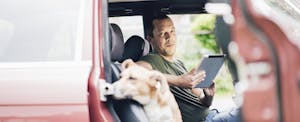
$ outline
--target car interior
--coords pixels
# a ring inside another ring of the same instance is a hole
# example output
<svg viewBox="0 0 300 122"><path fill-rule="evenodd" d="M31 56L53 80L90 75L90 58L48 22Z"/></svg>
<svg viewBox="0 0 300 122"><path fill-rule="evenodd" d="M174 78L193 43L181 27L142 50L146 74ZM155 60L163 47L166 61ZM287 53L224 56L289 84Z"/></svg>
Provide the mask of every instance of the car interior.
<svg viewBox="0 0 300 122"><path fill-rule="evenodd" d="M216 98L224 94L215 94L210 110L218 110L219 106L230 107L237 111L234 117L239 121L299 121L300 117L297 113L300 108L300 8L300 0L65 0L27 1L22 3L15 1L4 1L0 2L0 69L0 81L2 90L0 104L0 121L74 121L89 121L95 122L112 121L121 122L149 121L142 105L131 99L117 100L117 93L125 93L115 87L113 83L118 83L122 69L121 63L130 58L134 62L153 51L146 37L146 31L153 16L163 13L170 17L175 27L175 33L172 27L172 34L176 33L177 42L169 47L177 46L175 55L183 62L187 71L199 67L205 54L225 54L224 73L215 78L215 93L232 92L226 95L235 106L230 105L223 101L216 103ZM181 98L193 98L185 95L177 95L177 102ZM218 111L216 115L225 115ZM156 90L161 84L155 85ZM137 72L142 74L149 75L143 72ZM145 90L143 86L138 89ZM212 15L211 20L207 15ZM231 115L231 110L226 115ZM203 46L209 43L208 47ZM208 48L214 51L209 52ZM129 76L130 80L135 79Z"/></svg>
<svg viewBox="0 0 300 122"><path fill-rule="evenodd" d="M290 44L292 32L292 26L287 26L291 23L284 23L288 19L280 21L285 16L276 16L280 14L289 14L295 16L299 15L296 11L288 12L292 10L299 10L299 8L290 3L298 3L293 0L282 1L276 1L278 0L261 2L255 1L231 1L232 13L236 21L231 28L223 15L217 15L215 31L217 45L223 53L227 55L227 66L230 72L233 85L237 84L243 77L238 77L253 67L255 76L269 83L270 87L262 87L258 86L248 91L245 98L248 103L243 104L243 118L245 120L263 120L264 118L263 114L264 112L263 108L269 106L270 110L275 111L269 119L281 121L285 120L284 116L294 116L292 108L296 105L296 102L291 102L288 100L297 101L294 98L298 92L293 91L293 95L288 96L283 94L290 94L290 88L299 89L299 84L298 88L294 88L295 82L291 83L283 82L284 81L295 81L300 78L295 75L288 78L286 75L290 75L289 71L284 72L283 70L291 63L284 63L284 61L292 61L289 56L282 53L287 53L291 55L291 52L296 52L294 48L291 48L295 45ZM143 31L141 35L136 31L128 37L124 38L123 43L124 47L121 62L110 62L118 66L124 59L133 59L135 62L141 56L151 51L151 46L148 52L145 36L145 31L147 27L146 23L148 22L150 17L157 12L164 13L168 15L201 14L210 13L206 10L205 3L229 3L229 0L159 0L161 1L155 0L110 0L108 4L108 18L119 17L124 17L141 16L142 23L136 22L143 27ZM146 119L142 117L144 115L140 105L132 101L128 100L122 106L117 101L111 106L116 108L117 105L119 109L110 109L112 114L114 112L117 114L112 118L122 121L136 121L134 120L146 121ZM244 69L239 66L239 62L235 58L236 65L230 57L228 46L232 39L241 48L253 49L254 43L258 45L264 45L265 47L260 47L263 53L268 54L264 58L251 57L250 53L254 53L256 51L244 51L239 56L245 59L247 67L243 67ZM261 64L270 66L272 70L266 74L255 74L256 69ZM269 96L270 100L273 104L267 104L263 101L269 97L262 97L265 95L274 95L271 97ZM128 106L135 109L125 109L121 112L119 105L123 107ZM114 75L119 73L120 71L113 71L105 73ZM283 51L284 43L289 43L290 48L286 48ZM271 8L262 5L265 3L272 7L274 13L270 12ZM119 76L115 76L115 79L106 81L115 82ZM250 116L252 112L257 113L257 117ZM274 78L272 79L264 79L266 76ZM258 97L261 97L260 100L252 101ZM258 87L266 91L260 91L256 88ZM257 101L257 105L250 104ZM121 25L125 23L116 23L114 24ZM289 52L286 50L291 50L294 49L294 51ZM247 77L246 80L254 80ZM290 6L290 8L285 8L284 6ZM230 32L234 33L232 38ZM280 40L277 36L283 37ZM122 31L125 27L120 27ZM258 10L253 10L253 9L261 8ZM281 12L277 11L281 8ZM138 38L134 36L138 34ZM291 66L291 70L295 67ZM257 107L260 105L265 107ZM133 120L128 120L129 117ZM138 48L131 48L133 47L140 47ZM105 69L109 71L111 69ZM284 113L290 113L285 115ZM133 19L132 21L137 21Z"/></svg>
<svg viewBox="0 0 300 122"><path fill-rule="evenodd" d="M104 59L105 80L110 83L117 81L121 72L120 63L126 59L138 60L142 56L151 51L151 46L146 42L145 34L147 27L146 23L150 21L150 17L158 13L164 13L168 15L203 14L211 13L216 14L216 17L214 33L216 37L216 44L223 54L226 54L227 66L236 90L246 97L241 98L244 102L239 115L243 114L242 120L263 121L277 121L290 120L283 117L285 116L297 118L296 114L298 109L294 109L298 102L294 97L298 95L296 89L300 89L298 81L298 88L295 88L295 83L281 82L284 81L295 81L300 75L295 73L290 77L280 77L290 75L292 75L286 70L289 65L296 64L296 62L283 53L296 54L298 55L297 51L290 42L290 40L298 40L292 36L287 38L290 34L293 35L291 30L298 32L297 29L292 29L295 26L286 26L293 25L285 20L279 21L283 18L286 19L287 14L291 15L295 18L299 13L299 8L295 6L295 0L289 0L283 1L275 0L267 1L251 0L248 1L240 0L153 0L111 0L102 2L103 11L102 23L104 27L104 32L107 36L104 40L104 57L112 60ZM106 103L114 121L148 121L140 104L131 100L115 100L110 97ZM250 75L267 83L268 87L260 86L255 86L255 83L249 82L249 84L254 84L255 88L244 88L236 89L239 84L254 80L246 76ZM257 69L261 64L269 66L272 70L259 74ZM136 25L135 30L130 32L124 31L130 23ZM111 21L116 17L125 17L126 22ZM228 7L219 8L218 3L226 3ZM262 57L258 57L254 54L257 50L262 53ZM210 7L216 10L209 10L208 3L217 3ZM290 94L290 87L294 95L283 96L282 94ZM113 26L119 25L118 31L114 30ZM115 40L114 35L118 36L120 40ZM297 70L293 65L288 68ZM110 33L107 32L108 28L110 28ZM264 102L269 100L272 103ZM236 53L230 55L232 51ZM287 61L292 63L283 63ZM286 46L289 48L282 49ZM256 113L254 117L252 113ZM134 17L129 19L128 17ZM105 48L110 47L110 49Z"/></svg>
<svg viewBox="0 0 300 122"><path fill-rule="evenodd" d="M207 1L205 0L189 0L185 1L179 0L172 0L154 1L150 0L140 1L123 1L111 0L108 4L108 14L109 18L113 17L134 16L142 16L143 23L149 21L149 17L159 12L164 13L168 15L177 14L203 14L207 13L204 8L204 6ZM117 23L108 22L109 26L110 33L109 34L110 42L109 42L111 54L111 83L112 83L118 80L121 70L120 63L127 59L131 59L136 62L140 57L147 54L151 51L151 47L148 42L145 38L145 32L143 36L135 34L131 35L128 39L124 39L122 29ZM140 104L132 100L113 100L112 98L108 99L113 102L107 102L109 110L112 114L115 121L121 121L128 122L137 121L141 121L145 122L148 121L144 112ZM230 40L229 29L223 21L221 16L217 18L217 23L219 23L220 27L216 27L217 29L216 34L220 36L223 40L219 43L218 43L225 54L228 52L226 48ZM144 33L147 25L143 24ZM225 30L228 33L224 33ZM231 66L235 66L232 63Z"/></svg>

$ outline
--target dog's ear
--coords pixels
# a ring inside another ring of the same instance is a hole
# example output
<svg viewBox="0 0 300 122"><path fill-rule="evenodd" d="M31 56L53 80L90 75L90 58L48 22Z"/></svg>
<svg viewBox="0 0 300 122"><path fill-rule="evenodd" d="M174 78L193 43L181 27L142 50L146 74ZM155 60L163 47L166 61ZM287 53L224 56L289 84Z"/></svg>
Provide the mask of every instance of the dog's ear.
<svg viewBox="0 0 300 122"><path fill-rule="evenodd" d="M163 74L157 71L151 71L150 74L150 79L152 82L152 86L156 88L156 89L160 89L162 92L166 92L164 91L169 89L167 88L169 87L166 79L164 75L163 77Z"/></svg>
<svg viewBox="0 0 300 122"><path fill-rule="evenodd" d="M122 65L121 63L122 69L126 69L131 66L136 65L133 61L134 60L129 59L125 59L127 60L123 61Z"/></svg>

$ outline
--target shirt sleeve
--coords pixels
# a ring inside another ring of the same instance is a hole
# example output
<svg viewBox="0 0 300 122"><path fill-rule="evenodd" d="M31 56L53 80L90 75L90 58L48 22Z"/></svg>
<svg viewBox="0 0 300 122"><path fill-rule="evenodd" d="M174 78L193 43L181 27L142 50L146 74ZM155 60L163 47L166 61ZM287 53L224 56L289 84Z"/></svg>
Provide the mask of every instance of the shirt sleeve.
<svg viewBox="0 0 300 122"><path fill-rule="evenodd" d="M144 61L150 64L151 65L153 69L157 69L157 66L159 63L158 57L159 58L157 55L153 54L148 54L148 55L141 57L139 61Z"/></svg>

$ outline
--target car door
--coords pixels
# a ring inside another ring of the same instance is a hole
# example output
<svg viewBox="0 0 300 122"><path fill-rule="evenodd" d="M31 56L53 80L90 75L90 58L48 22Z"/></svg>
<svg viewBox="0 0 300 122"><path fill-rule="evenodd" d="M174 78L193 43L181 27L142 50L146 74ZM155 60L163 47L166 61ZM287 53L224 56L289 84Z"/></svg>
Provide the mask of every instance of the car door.
<svg viewBox="0 0 300 122"><path fill-rule="evenodd" d="M77 122L89 121L88 96L88 81L92 66L92 20L93 2L81 0L48 0L42 1L26 0L22 1L14 0L0 2L0 82L0 121L51 121L55 122L60 121L79 121Z"/></svg>
<svg viewBox="0 0 300 122"><path fill-rule="evenodd" d="M296 112L300 109L299 103L300 101L299 86L299 79L300 65L299 61L300 57L298 32L300 27L299 18L299 9L297 6L297 2L293 0L281 1L272 1L256 0L242 1L232 0L233 13L236 21L232 26L233 39L236 45L228 48L240 50L234 54L237 56L240 55L240 60L236 60L239 64L243 63L244 65L240 73L247 77L241 78L241 82L248 83L243 87L245 88L243 104L242 108L244 121L299 121L299 117Z"/></svg>

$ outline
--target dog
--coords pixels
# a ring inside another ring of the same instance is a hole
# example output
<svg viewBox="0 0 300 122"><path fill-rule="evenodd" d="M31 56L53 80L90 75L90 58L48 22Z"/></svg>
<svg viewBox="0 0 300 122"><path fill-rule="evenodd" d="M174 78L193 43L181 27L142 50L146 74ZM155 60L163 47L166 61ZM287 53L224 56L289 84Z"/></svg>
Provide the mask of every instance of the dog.
<svg viewBox="0 0 300 122"><path fill-rule="evenodd" d="M135 63L131 59L123 61L122 65L123 71L121 72L121 76L119 80L112 84L114 91L113 97L116 99L121 99L130 98L138 102L143 105L143 108L147 117L150 122L182 122L181 114L177 103L174 96L170 91L167 81L163 74L157 71L147 69Z"/></svg>

